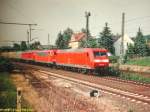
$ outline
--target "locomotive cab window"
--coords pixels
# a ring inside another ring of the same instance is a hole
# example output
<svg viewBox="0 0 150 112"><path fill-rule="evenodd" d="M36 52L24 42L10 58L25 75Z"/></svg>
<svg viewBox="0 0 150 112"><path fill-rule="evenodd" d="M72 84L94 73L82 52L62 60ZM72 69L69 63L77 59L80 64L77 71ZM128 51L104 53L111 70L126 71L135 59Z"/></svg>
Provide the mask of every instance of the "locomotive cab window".
<svg viewBox="0 0 150 112"><path fill-rule="evenodd" d="M94 57L107 56L107 54L108 53L104 52L95 51L94 53Z"/></svg>

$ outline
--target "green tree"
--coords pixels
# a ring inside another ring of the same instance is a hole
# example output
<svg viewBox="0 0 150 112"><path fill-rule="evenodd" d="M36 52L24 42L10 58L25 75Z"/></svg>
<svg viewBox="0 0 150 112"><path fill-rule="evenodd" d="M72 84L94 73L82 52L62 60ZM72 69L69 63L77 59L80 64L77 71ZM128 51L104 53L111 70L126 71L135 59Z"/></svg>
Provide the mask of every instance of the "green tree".
<svg viewBox="0 0 150 112"><path fill-rule="evenodd" d="M97 47L97 43L95 38L92 38L90 31L89 33L89 38L87 39L85 38L81 40L80 45L81 48L87 48L85 47L92 48L96 48ZM82 27L81 32L86 34L86 30L87 29L83 28Z"/></svg>
<svg viewBox="0 0 150 112"><path fill-rule="evenodd" d="M20 47L22 51L24 51L28 49L25 41L22 41Z"/></svg>
<svg viewBox="0 0 150 112"><path fill-rule="evenodd" d="M63 35L60 33L62 32L60 32L57 37L56 41L55 45L56 43L57 48L62 49L64 48L64 42Z"/></svg>
<svg viewBox="0 0 150 112"><path fill-rule="evenodd" d="M135 54L138 56L147 56L148 54L148 46L146 45L146 41L143 35L143 32L142 34L140 27L139 30L137 33L137 35L135 39L134 50L135 48Z"/></svg>
<svg viewBox="0 0 150 112"><path fill-rule="evenodd" d="M97 40L94 38L89 38L87 41L88 44L90 48L96 48L97 46Z"/></svg>
<svg viewBox="0 0 150 112"><path fill-rule="evenodd" d="M38 41L36 41L30 45L30 49L35 49L33 50L40 49L41 49L41 43Z"/></svg>
<svg viewBox="0 0 150 112"><path fill-rule="evenodd" d="M15 51L19 51L21 47L20 46L19 44L15 43L13 44L13 48Z"/></svg>
<svg viewBox="0 0 150 112"><path fill-rule="evenodd" d="M0 47L0 52L1 52L8 51L6 52L10 51L14 51L14 47L8 46L4 46Z"/></svg>
<svg viewBox="0 0 150 112"><path fill-rule="evenodd" d="M57 37L56 41L55 45L56 43L57 48L62 49L67 49L69 46L69 42L73 33L73 30L69 28L68 28L62 33L64 34L60 33L59 33Z"/></svg>
<svg viewBox="0 0 150 112"><path fill-rule="evenodd" d="M113 36L111 32L110 28L109 28L107 23L105 23L105 26L103 30L100 34L100 37L98 41L99 45L97 46L102 47L109 50L113 55L115 51L113 44L113 37L112 39Z"/></svg>
<svg viewBox="0 0 150 112"><path fill-rule="evenodd" d="M83 48L97 48L98 46L97 47L97 42L95 38L90 38L86 40L84 39L85 40L81 40L80 47Z"/></svg>
<svg viewBox="0 0 150 112"><path fill-rule="evenodd" d="M135 54L135 50L134 45L130 44L129 43L126 53L127 58L133 58Z"/></svg>
<svg viewBox="0 0 150 112"><path fill-rule="evenodd" d="M63 35L64 45L64 49L68 48L69 46L69 42L73 33L73 30L69 28L68 28L64 31Z"/></svg>

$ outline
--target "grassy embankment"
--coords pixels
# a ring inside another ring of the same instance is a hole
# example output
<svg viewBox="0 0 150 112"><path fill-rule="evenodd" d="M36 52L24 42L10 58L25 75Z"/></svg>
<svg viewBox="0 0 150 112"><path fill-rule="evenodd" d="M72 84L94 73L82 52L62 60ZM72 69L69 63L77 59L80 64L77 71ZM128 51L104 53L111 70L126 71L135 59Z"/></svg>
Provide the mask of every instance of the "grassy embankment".
<svg viewBox="0 0 150 112"><path fill-rule="evenodd" d="M150 66L150 57L143 57L145 58L133 59L128 60L126 64L132 65L145 66Z"/></svg>
<svg viewBox="0 0 150 112"><path fill-rule="evenodd" d="M5 72L0 72L0 107L1 109L8 108L16 108L16 89L14 85L13 86L11 79L10 81L10 77L9 73Z"/></svg>
<svg viewBox="0 0 150 112"><path fill-rule="evenodd" d="M143 83L150 83L150 77L144 77L143 75L136 73L131 73L123 72L119 70L118 69L113 67L109 67L108 69L108 73L105 73L107 74L103 76L108 76L108 75L113 77L117 77L125 80L130 80Z"/></svg>
<svg viewBox="0 0 150 112"><path fill-rule="evenodd" d="M0 57L0 107L1 109L8 108L16 108L16 89L11 80L10 79L9 71L10 73L13 69L13 67L10 61L10 60Z"/></svg>
<svg viewBox="0 0 150 112"><path fill-rule="evenodd" d="M126 80L130 80L139 82L144 83L150 83L150 78L146 77L143 76L138 74L132 73L121 73L119 76L119 78Z"/></svg>
<svg viewBox="0 0 150 112"><path fill-rule="evenodd" d="M10 60L2 58L1 56L0 59L0 109L13 109L11 108L15 109L16 107L16 94L17 96L16 88L12 81L10 75L11 77L11 72L13 69L13 67L10 61ZM22 98L22 107L25 108L29 107L26 101Z"/></svg>
<svg viewBox="0 0 150 112"><path fill-rule="evenodd" d="M122 79L126 80L130 80L144 83L150 83L150 78L142 76L141 74L135 73L131 73L123 72L117 69L119 68L116 67L110 67L109 70L109 75L111 76L115 76ZM146 66L150 66L150 57L142 57L144 58L132 59L129 60L124 64L131 65L144 66L148 67ZM112 56L111 58L110 56L110 61L112 64L117 63L117 61L119 57Z"/></svg>

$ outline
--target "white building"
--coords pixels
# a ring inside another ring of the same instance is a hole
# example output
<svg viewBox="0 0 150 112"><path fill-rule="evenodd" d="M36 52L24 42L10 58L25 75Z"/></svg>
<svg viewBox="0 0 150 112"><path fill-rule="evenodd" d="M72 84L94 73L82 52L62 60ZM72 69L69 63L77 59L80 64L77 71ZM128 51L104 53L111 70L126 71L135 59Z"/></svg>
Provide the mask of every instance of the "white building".
<svg viewBox="0 0 150 112"><path fill-rule="evenodd" d="M121 54L121 37L116 41L114 42L115 52L116 56L120 56ZM128 47L128 45L133 44L134 44L134 42L128 35L124 35L124 54L125 54Z"/></svg>

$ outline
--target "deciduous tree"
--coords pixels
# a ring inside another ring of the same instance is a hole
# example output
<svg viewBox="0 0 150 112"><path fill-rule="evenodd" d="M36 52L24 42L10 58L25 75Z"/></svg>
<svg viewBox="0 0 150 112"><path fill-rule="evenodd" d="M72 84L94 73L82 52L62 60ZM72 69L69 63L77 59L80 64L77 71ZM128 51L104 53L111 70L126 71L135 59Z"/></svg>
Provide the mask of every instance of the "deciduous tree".
<svg viewBox="0 0 150 112"><path fill-rule="evenodd" d="M20 46L19 44L15 43L13 44L13 48L15 51L19 51L21 47Z"/></svg>
<svg viewBox="0 0 150 112"><path fill-rule="evenodd" d="M57 47L57 48L62 49L67 49L69 46L69 42L73 33L73 30L71 28L67 28L63 33L60 32L57 37L56 43L55 43Z"/></svg>

